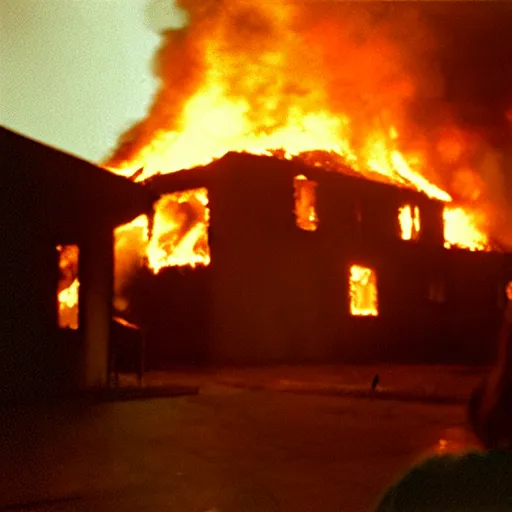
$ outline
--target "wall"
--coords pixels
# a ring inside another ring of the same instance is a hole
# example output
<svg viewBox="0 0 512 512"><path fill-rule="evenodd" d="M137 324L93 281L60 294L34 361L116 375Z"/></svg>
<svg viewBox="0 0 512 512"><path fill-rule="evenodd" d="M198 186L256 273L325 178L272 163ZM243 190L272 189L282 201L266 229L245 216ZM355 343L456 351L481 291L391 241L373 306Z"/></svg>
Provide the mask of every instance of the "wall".
<svg viewBox="0 0 512 512"><path fill-rule="evenodd" d="M381 329L383 318L349 318L348 287L348 269L352 262L366 263L376 268L380 279L386 268L391 274L397 266L389 255L394 246L404 246L396 237L397 229L396 211L404 200L391 189L388 196L378 185L376 189L363 180L344 180L325 172L318 175L317 203L320 222L317 232L305 232L296 227L293 212L293 172L284 172L280 161L266 161L264 168L258 160L247 160L243 169L234 170L211 191L213 244L212 251L212 287L215 328L214 357L223 360L254 362L266 361L304 361L340 359L367 359L386 352L396 340L383 340L380 349L375 344L374 331ZM395 285L383 279L381 285L382 293L396 293ZM355 210L362 207L363 213L360 226L355 220ZM394 315L383 306L382 317Z"/></svg>
<svg viewBox="0 0 512 512"><path fill-rule="evenodd" d="M212 356L218 360L238 362L289 361L360 361L383 360L430 362L441 361L480 361L491 353L494 330L499 314L496 291L502 269L500 256L446 250L442 248L442 205L402 190L370 184L362 180L342 180L327 173L306 172L306 176L318 179L317 198L319 225L317 232L305 232L296 227L293 212L293 173L282 172L280 162L268 161L263 168L260 162L247 160L243 168L235 169L212 190L212 278L214 337ZM380 309L378 318L349 316L348 271L352 262L372 266L377 271ZM411 201L420 205L422 222L421 242L404 242L398 236L397 212L400 205ZM446 302L433 303L428 296L429 286L437 280L445 284ZM357 207L362 211L361 222L355 221ZM467 276L476 275L473 284Z"/></svg>
<svg viewBox="0 0 512 512"><path fill-rule="evenodd" d="M106 226L97 226L94 231L87 233L79 247L80 251L79 262L79 327L83 340L82 363L78 381L81 388L99 388L107 386L108 370L108 356L110 329L112 314L113 266L113 229Z"/></svg>
<svg viewBox="0 0 512 512"><path fill-rule="evenodd" d="M2 258L2 320L0 340L0 402L21 399L27 399L52 393L62 385L59 348L56 340L57 330L57 307L58 255L54 245L46 243L22 231L9 237L9 253Z"/></svg>
<svg viewBox="0 0 512 512"><path fill-rule="evenodd" d="M165 269L156 276L145 276L144 299L137 299L141 292L131 293L147 316L141 320L148 330L148 350L154 365L159 366L175 362L223 362L240 363L332 361L391 361L433 362L482 361L490 357L495 326L500 316L496 292L503 272L501 256L444 250L443 245L442 204L410 191L305 168L277 160L237 155L217 161L214 181L208 167L204 169L205 180L209 179L211 265L202 269ZM380 305L378 318L349 316L348 274L351 263L367 264L377 271ZM299 230L294 223L293 176L303 174L318 181L317 196L318 230L314 232ZM421 236L418 242L402 241L399 236L398 208L406 203L419 206L421 213ZM429 300L429 288L436 283L445 288L444 301Z"/></svg>

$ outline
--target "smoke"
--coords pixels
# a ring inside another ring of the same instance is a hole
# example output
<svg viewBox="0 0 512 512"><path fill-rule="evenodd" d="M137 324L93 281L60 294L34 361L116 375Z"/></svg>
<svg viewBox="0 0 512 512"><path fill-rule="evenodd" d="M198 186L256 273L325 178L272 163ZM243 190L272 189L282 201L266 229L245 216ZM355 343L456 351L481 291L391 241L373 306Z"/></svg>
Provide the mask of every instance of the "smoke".
<svg viewBox="0 0 512 512"><path fill-rule="evenodd" d="M512 39L508 33L512 22L512 9L505 3L438 3L313 2L228 0L180 0L178 6L187 13L188 24L181 28L172 27L162 33L162 44L153 64L160 86L147 116L122 136L120 144L106 164L110 167L141 163L150 146L161 138L185 129L185 115L191 98L206 89L211 92L220 84L223 96L244 107L244 119L254 134L271 133L297 117L324 113L338 117L340 135L359 151L364 152L370 136L388 138L391 125L398 133L401 150L410 157L420 159L422 173L451 194L457 202L481 212L482 224L497 240L512 247L510 128L505 114L512 105L512 69L506 56L512 55ZM200 105L205 115L212 93ZM214 136L215 125L204 137Z"/></svg>

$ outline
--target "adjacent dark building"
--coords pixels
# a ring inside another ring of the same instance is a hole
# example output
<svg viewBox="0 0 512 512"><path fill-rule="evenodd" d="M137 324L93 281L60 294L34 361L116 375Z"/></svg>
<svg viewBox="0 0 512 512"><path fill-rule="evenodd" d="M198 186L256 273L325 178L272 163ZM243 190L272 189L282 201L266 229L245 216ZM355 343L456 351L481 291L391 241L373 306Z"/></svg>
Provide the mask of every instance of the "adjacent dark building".
<svg viewBox="0 0 512 512"><path fill-rule="evenodd" d="M211 261L208 266L163 268L157 275L141 275L131 289L132 318L146 330L148 366L155 368L175 363L234 363L368 361L483 362L491 356L495 333L505 302L505 285L512 277L511 258L501 253L444 249L443 204L415 191L361 179L348 169L343 174L275 158L231 153L207 166L156 177L146 183L158 196L185 190L206 189L208 198L208 244ZM399 210L409 208L409 240L402 239ZM195 213L182 212L193 223Z"/></svg>
<svg viewBox="0 0 512 512"><path fill-rule="evenodd" d="M107 384L108 345L112 303L113 262L113 231L115 227L151 210L155 197L142 187L79 159L36 142L1 127L1 188L3 194L1 220L2 297L0 347L0 401L31 397L65 391L75 387L101 387ZM78 245L79 311L78 331L59 330L57 293L59 278L59 253L56 246Z"/></svg>

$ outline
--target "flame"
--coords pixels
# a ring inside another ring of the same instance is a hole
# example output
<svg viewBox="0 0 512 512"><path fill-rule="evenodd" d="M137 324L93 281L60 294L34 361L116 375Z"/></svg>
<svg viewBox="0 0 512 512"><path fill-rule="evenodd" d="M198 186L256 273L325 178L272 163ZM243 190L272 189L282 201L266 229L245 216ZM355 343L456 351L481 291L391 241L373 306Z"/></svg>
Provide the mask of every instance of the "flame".
<svg viewBox="0 0 512 512"><path fill-rule="evenodd" d="M417 190L448 205L444 215L446 246L483 250L489 248L489 242L473 209L459 205L432 168L433 157L428 152L435 153L439 165L464 167L464 158L468 150L464 137L452 130L432 143L407 119L407 107L423 83L413 72L418 60L414 50L396 40L392 28L408 26L409 37L420 47L431 39L413 13L404 11L404 21L376 23L370 14L349 9L341 15L326 15L319 6L278 1L261 3L242 0L208 3L188 0L182 3L188 10L189 25L180 31L167 33L160 55L158 75L162 83L148 117L132 128L106 166L112 172L143 182L151 176L207 164L231 151L277 156L284 159L300 158L312 165L324 165L327 154L331 170L345 171L347 166L363 177ZM208 211L205 192L188 192L187 201L168 198L157 206L152 235L148 235L145 252L151 268L156 272L168 265L207 265L210 260L207 238ZM419 216L415 209L399 213L403 239L412 239L419 231ZM313 207L300 214L300 228L314 231L319 221ZM481 190L466 190L480 184L465 179L464 198L474 202L481 196ZM204 208L204 219L193 222L183 213L184 203L192 205L199 219Z"/></svg>
<svg viewBox="0 0 512 512"><path fill-rule="evenodd" d="M410 205L405 205L399 209L399 213L398 215L401 231L401 238L404 240L414 240L418 238L420 230L420 216L419 209L416 205L413 209Z"/></svg>
<svg viewBox="0 0 512 512"><path fill-rule="evenodd" d="M67 245L63 246L59 245L57 249L59 253L59 267L61 275L59 283L57 296L58 302L58 323L60 328L65 328L78 329L78 305L79 295L78 264L79 250L77 245Z"/></svg>
<svg viewBox="0 0 512 512"><path fill-rule="evenodd" d="M208 243L208 227L209 219L208 194L205 188L164 195L157 203L153 224L153 233L147 248L147 254L150 268L157 274L161 268L168 266L180 266L189 265L193 267L200 265L207 266L210 262L210 251Z"/></svg>
<svg viewBox="0 0 512 512"><path fill-rule="evenodd" d="M350 304L350 311L352 315L359 316L378 316L378 298L376 274L373 269L353 264L350 268L349 288Z"/></svg>
<svg viewBox="0 0 512 512"><path fill-rule="evenodd" d="M306 176L302 175L297 175L294 180L295 196L295 208L296 222L297 226L306 231L316 231L319 220L316 211L316 190L317 183L311 180L308 180Z"/></svg>
<svg viewBox="0 0 512 512"><path fill-rule="evenodd" d="M63 290L58 294L58 297L60 305L60 309L63 310L66 308L71 309L78 305L78 297L79 281L76 277L71 285Z"/></svg>
<svg viewBox="0 0 512 512"><path fill-rule="evenodd" d="M478 229L476 223L476 219L467 211L460 207L445 207L443 215L444 221L444 228L445 248L457 247L467 249L473 251L487 251L491 249L487 235Z"/></svg>
<svg viewBox="0 0 512 512"><path fill-rule="evenodd" d="M508 300L512 301L512 281L511 281L507 284L506 291L506 295L508 299Z"/></svg>

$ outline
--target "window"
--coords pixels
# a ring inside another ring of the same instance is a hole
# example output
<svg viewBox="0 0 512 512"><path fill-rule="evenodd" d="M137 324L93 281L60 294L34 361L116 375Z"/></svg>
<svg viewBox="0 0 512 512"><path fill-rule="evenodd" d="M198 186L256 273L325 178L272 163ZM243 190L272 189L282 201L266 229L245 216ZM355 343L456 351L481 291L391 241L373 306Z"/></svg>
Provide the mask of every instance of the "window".
<svg viewBox="0 0 512 512"><path fill-rule="evenodd" d="M156 204L151 238L147 249L149 265L155 272L166 266L189 266L194 267L200 265L207 266L211 261L208 233L210 214L208 206L208 192L206 188L201 188L164 195Z"/></svg>
<svg viewBox="0 0 512 512"><path fill-rule="evenodd" d="M428 288L428 300L433 303L441 304L446 302L446 289L444 281L440 280L436 280L429 283Z"/></svg>
<svg viewBox="0 0 512 512"><path fill-rule="evenodd" d="M77 245L65 245L56 247L59 253L59 263L60 275L57 293L58 307L58 326L62 328L78 329L78 293L79 289L78 268L79 249Z"/></svg>
<svg viewBox="0 0 512 512"><path fill-rule="evenodd" d="M317 231L319 221L316 210L316 190L317 184L315 181L309 180L303 175L299 175L294 178L294 193L295 207L294 211L296 218L296 225L301 229L308 231Z"/></svg>
<svg viewBox="0 0 512 512"><path fill-rule="evenodd" d="M377 279L376 272L370 268L357 265L350 266L349 287L350 313L355 316L378 316L378 300Z"/></svg>
<svg viewBox="0 0 512 512"><path fill-rule="evenodd" d="M416 240L419 238L420 228L420 214L418 206L413 207L408 204L399 208L398 217L400 228L400 235L403 240Z"/></svg>

